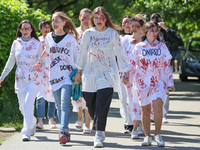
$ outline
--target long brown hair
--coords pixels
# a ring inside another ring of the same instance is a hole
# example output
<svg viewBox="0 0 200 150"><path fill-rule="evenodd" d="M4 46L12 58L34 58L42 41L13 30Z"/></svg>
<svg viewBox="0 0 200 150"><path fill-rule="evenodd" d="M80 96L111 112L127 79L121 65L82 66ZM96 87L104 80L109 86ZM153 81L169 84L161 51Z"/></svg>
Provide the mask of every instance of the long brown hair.
<svg viewBox="0 0 200 150"><path fill-rule="evenodd" d="M36 33L36 31L34 27L30 21L28 20L24 20L22 21L21 21L18 27L16 34L16 40L18 37L22 37L22 33L20 32L22 25L26 23L30 24L31 28L32 28L31 37L33 37L39 41L38 37Z"/></svg>
<svg viewBox="0 0 200 150"><path fill-rule="evenodd" d="M63 12L56 12L52 15L56 15L59 16L62 21L66 23L65 24L63 27L64 32L69 33L73 35L74 35L75 38L78 42L78 32L76 31L76 27L75 26L71 19Z"/></svg>
<svg viewBox="0 0 200 150"><path fill-rule="evenodd" d="M91 10L87 8L84 8L80 11L79 16L80 18L84 12L88 12L88 13L92 14L92 11Z"/></svg>
<svg viewBox="0 0 200 150"><path fill-rule="evenodd" d="M122 28L112 23L111 18L108 13L105 9L106 8L101 7L103 6L98 6L100 7L97 7L93 10L91 19L91 23L94 28L95 25L93 20L94 18L94 16L97 12L102 13L103 13L106 19L105 25L108 27L109 27L115 30L121 30Z"/></svg>

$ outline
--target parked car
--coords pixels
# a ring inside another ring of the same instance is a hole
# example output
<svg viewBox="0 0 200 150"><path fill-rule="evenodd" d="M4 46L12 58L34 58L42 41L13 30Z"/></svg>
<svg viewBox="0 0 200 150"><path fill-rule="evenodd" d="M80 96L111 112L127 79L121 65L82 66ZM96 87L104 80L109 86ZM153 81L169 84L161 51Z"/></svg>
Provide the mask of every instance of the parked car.
<svg viewBox="0 0 200 150"><path fill-rule="evenodd" d="M186 49L182 48L179 47L181 51L180 66L181 67L179 76L182 82L187 80L189 76L192 77L198 77L200 80L200 38L193 38L191 39L190 39L187 45Z"/></svg>

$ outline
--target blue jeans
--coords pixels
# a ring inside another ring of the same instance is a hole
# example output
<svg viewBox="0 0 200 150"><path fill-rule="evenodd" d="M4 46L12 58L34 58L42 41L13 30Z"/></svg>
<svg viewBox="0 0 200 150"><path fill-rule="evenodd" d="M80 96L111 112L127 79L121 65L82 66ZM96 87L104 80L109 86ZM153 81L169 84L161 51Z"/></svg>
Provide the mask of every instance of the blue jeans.
<svg viewBox="0 0 200 150"><path fill-rule="evenodd" d="M45 116L45 100L43 97L39 99L36 101L37 117L38 118L44 118ZM47 117L50 118L54 118L55 112L55 102L48 102L48 108Z"/></svg>
<svg viewBox="0 0 200 150"><path fill-rule="evenodd" d="M60 130L62 132L67 132L69 130L68 126L69 122L70 110L70 102L72 90L72 85L64 84L66 85L62 85L61 88L53 92L53 93L55 100L57 111L58 118L61 125Z"/></svg>

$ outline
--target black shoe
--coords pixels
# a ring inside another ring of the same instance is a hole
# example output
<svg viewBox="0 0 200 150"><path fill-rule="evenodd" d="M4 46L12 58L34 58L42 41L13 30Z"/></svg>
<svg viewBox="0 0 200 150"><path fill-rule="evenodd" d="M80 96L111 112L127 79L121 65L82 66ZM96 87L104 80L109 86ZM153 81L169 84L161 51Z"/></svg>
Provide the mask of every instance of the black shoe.
<svg viewBox="0 0 200 150"><path fill-rule="evenodd" d="M133 125L128 125L124 124L124 129L125 129L124 133L131 133L133 128Z"/></svg>
<svg viewBox="0 0 200 150"><path fill-rule="evenodd" d="M177 72L179 72L179 67L177 67Z"/></svg>

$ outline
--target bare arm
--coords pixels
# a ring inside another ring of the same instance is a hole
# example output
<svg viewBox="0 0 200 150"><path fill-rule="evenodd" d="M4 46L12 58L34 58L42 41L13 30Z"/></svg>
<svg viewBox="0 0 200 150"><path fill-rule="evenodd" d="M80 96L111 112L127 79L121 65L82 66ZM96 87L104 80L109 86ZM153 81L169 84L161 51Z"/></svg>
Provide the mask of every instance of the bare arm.
<svg viewBox="0 0 200 150"><path fill-rule="evenodd" d="M38 61L34 66L33 64L33 68L37 70L41 68L39 67L41 67L43 58L47 56L49 54L45 51L44 50L41 56L38 60Z"/></svg>

